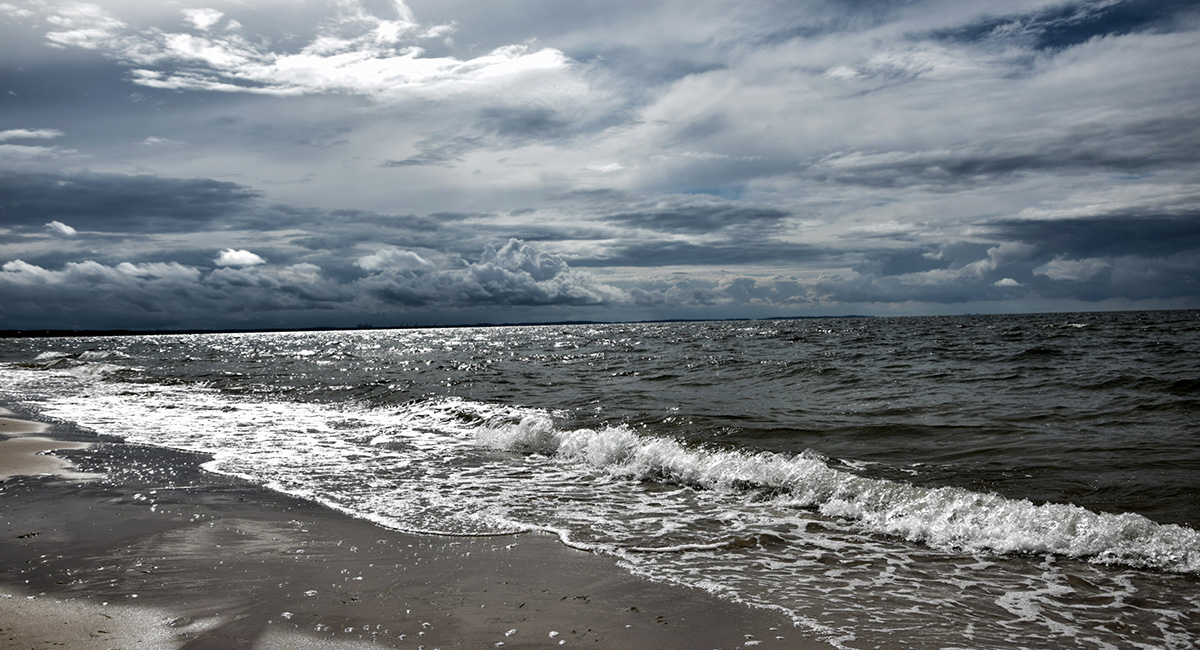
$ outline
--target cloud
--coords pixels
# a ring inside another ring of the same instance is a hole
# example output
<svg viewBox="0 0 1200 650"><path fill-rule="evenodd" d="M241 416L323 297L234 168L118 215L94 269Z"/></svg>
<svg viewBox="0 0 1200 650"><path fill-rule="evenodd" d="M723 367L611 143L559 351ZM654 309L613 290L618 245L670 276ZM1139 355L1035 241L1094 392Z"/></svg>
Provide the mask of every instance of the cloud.
<svg viewBox="0 0 1200 650"><path fill-rule="evenodd" d="M14 163L21 165L44 161L50 161L75 154L76 150L57 147L46 147L8 144L0 144L0 163Z"/></svg>
<svg viewBox="0 0 1200 650"><path fill-rule="evenodd" d="M742 315L754 314L759 316L776 315L791 309L813 307L816 302L811 284L792 276L773 275L765 277L726 274L716 278L703 278L674 275L647 279L628 291L632 299L639 307L666 310L662 315L667 318L672 314L685 315L687 310L721 308L738 310Z"/></svg>
<svg viewBox="0 0 1200 650"><path fill-rule="evenodd" d="M59 7L55 13L47 18L47 22L53 26L46 36L51 46L62 48L72 46L90 50L99 49L108 43L116 43L127 25L108 14L103 8L98 5L80 2L72 2Z"/></svg>
<svg viewBox="0 0 1200 650"><path fill-rule="evenodd" d="M749 229L761 233L774 229L792 215L786 211L774 208L747 205L737 202L697 199L666 207L632 212L625 212L606 216L603 220L657 231L688 233L706 233L731 229Z"/></svg>
<svg viewBox="0 0 1200 650"><path fill-rule="evenodd" d="M431 269L433 265L419 255L413 252L392 248L381 250L357 260L354 264L368 271L378 272L385 271L418 271Z"/></svg>
<svg viewBox="0 0 1200 650"><path fill-rule="evenodd" d="M135 264L127 262L122 262L115 267L118 272L126 276L143 279L164 280L174 280L197 281L203 274L199 269L173 262L169 263L145 263Z"/></svg>
<svg viewBox="0 0 1200 650"><path fill-rule="evenodd" d="M224 249L220 251L214 261L216 265L224 267L239 267L260 265L266 263L266 260L260 256L247 250Z"/></svg>
<svg viewBox="0 0 1200 650"><path fill-rule="evenodd" d="M56 220L45 224L46 229L55 234L68 237L76 235L77 231L72 227Z"/></svg>
<svg viewBox="0 0 1200 650"><path fill-rule="evenodd" d="M1027 242L1051 254L1080 258L1103 256L1117 256L1162 257L1182 252L1200 250L1200 209L1192 209L1180 214L1147 214L1140 211L1063 219L998 219L988 223L988 229L1001 237Z"/></svg>
<svg viewBox="0 0 1200 650"><path fill-rule="evenodd" d="M523 143L535 140L555 139L566 134L570 127L570 121L551 108L543 106L515 107L501 105L482 108L479 112L477 120L483 130L493 133L508 142Z"/></svg>
<svg viewBox="0 0 1200 650"><path fill-rule="evenodd" d="M650 267L673 266L710 267L779 263L803 264L826 260L839 254L833 250L804 244L770 240L754 241L726 241L697 243L677 240L654 239L638 241L634 240L613 245L587 256L580 256L571 262L577 266L586 267Z"/></svg>
<svg viewBox="0 0 1200 650"><path fill-rule="evenodd" d="M960 43L994 42L1004 44L1021 44L1040 50L1056 50L1080 44L1097 37L1128 34L1148 30L1169 30L1175 27L1175 19L1181 10L1187 10L1190 4L1184 0L1169 0L1165 2L1067 2L1037 9L1022 14L1014 13L998 16L986 16L976 21L950 28L935 30L932 37Z"/></svg>
<svg viewBox="0 0 1200 650"><path fill-rule="evenodd" d="M414 156L400 160L388 160L383 163L383 167L398 167L432 165L446 165L462 161L465 155L483 146L484 141L478 137L457 136L448 138L428 138L417 143L416 148L421 152Z"/></svg>
<svg viewBox="0 0 1200 650"><path fill-rule="evenodd" d="M62 131L55 129L11 129L0 131L0 142L5 142L16 139L53 139L61 137L65 135Z"/></svg>
<svg viewBox="0 0 1200 650"><path fill-rule="evenodd" d="M386 304L420 306L438 305L461 308L492 305L515 306L596 306L627 301L626 295L622 290L601 283L592 275L570 269L562 259L514 238L498 249L488 246L478 262L468 262L464 268L424 273L375 273L355 283Z"/></svg>
<svg viewBox="0 0 1200 650"><path fill-rule="evenodd" d="M210 271L176 263L122 263L110 266L93 261L71 262L56 271L17 260L0 265L0 327L74 328L225 327L241 323L250 326L272 326L303 313L320 314L347 300L348 294L306 266L243 269L224 267Z"/></svg>
<svg viewBox="0 0 1200 650"><path fill-rule="evenodd" d="M261 327L308 312L304 319L327 318L326 323L353 324L369 314L399 320L412 309L462 311L499 307L602 307L628 303L626 292L602 283L590 274L570 269L562 259L515 239L498 248L487 247L479 259L443 269L406 250L386 249L365 258L364 275L341 283L332 279L318 265L303 263L281 266L263 265L260 257L246 251L226 250L214 261L219 267L210 269L173 262L152 262L105 264L95 261L69 262L54 270L18 259L0 265L0 327L172 327L227 326L232 323L250 323Z"/></svg>
<svg viewBox="0 0 1200 650"><path fill-rule="evenodd" d="M1177 307L1196 303L1200 264L1200 222L1187 194L1171 197L1169 191L1159 189L1163 197L1152 210L1147 205L1135 210L1118 199L1137 200L1117 192L1105 206L1095 204L1104 197L1094 197L1091 205L1030 212L1025 218L1002 218L989 221L974 232L992 242L952 242L940 245L865 253L864 261L852 267L856 275L826 275L813 285L822 300L846 303L897 303L906 301L949 304L1020 299L1029 301L1072 300L1079 304L1118 300L1132 306L1140 300L1178 300Z"/></svg>
<svg viewBox="0 0 1200 650"><path fill-rule="evenodd" d="M986 2L642 2L615 0L548 12L546 1L417 3L376 0L160 4L26 2L40 22L0 3L8 24L3 52L28 68L0 70L0 94L11 88L0 138L0 262L23 260L25 277L111 278L107 285L196 314L173 300L147 264L176 264L200 274L181 293L236 320L302 308L351 314L433 314L500 320L516 312L538 320L587 314L728 316L759 310L964 311L1101 305L1196 306L1200 125L1193 63L1200 54L1195 3L1091 1L1005 5ZM261 264L226 265L216 251L256 255ZM71 241L48 223L79 229Z"/></svg>
<svg viewBox="0 0 1200 650"><path fill-rule="evenodd" d="M65 133L56 129L26 129L22 128L0 131L0 163L10 162L19 165L24 165L36 162L52 160L75 154L75 150L56 146L50 147L37 145L15 144L7 144L11 140L43 140L63 137Z"/></svg>
<svg viewBox="0 0 1200 650"><path fill-rule="evenodd" d="M0 203L5 206L4 219L8 225L39 226L53 220L70 223L89 231L118 232L163 232L194 231L216 221L231 221L244 216L256 206L260 192L238 184L207 179L177 179L146 175L134 176L115 174L81 173L67 174L13 171L0 174Z"/></svg>
<svg viewBox="0 0 1200 650"><path fill-rule="evenodd" d="M10 3L0 3L0 14L11 16L15 18L19 18L26 19L35 17L36 15L33 11Z"/></svg>
<svg viewBox="0 0 1200 650"><path fill-rule="evenodd" d="M145 146L171 146L171 147L184 145L185 143L172 139L153 136L149 136L140 143Z"/></svg>
<svg viewBox="0 0 1200 650"><path fill-rule="evenodd" d="M380 16L353 0L329 3L323 25L304 45L287 47L282 43L246 39L238 30L214 31L225 14L213 9L184 9L184 22L200 34L131 25L98 6L79 3L63 6L47 19L53 29L45 36L52 45L93 50L132 66L131 79L140 85L158 89L254 93L287 97L310 94L347 93L366 96L381 102L399 101L416 94L443 95L456 92L493 91L502 86L524 95L519 82L551 81L569 66L561 51L522 44L506 45L471 59L423 56L422 39L445 36L449 28L441 24L422 29L403 2L392 3ZM569 82L569 75L554 83L561 89Z"/></svg>
<svg viewBox="0 0 1200 650"><path fill-rule="evenodd" d="M197 29L204 31L208 31L223 19L224 13L215 9L203 8L197 9L183 9L182 12L187 22Z"/></svg>
<svg viewBox="0 0 1200 650"><path fill-rule="evenodd" d="M1062 136L1016 135L1003 142L989 141L937 150L839 153L830 155L809 167L806 173L819 180L883 188L914 186L947 187L957 185L1002 183L1015 175L1095 169L1133 174L1194 162L1194 147L1200 146L1200 136L1190 135L1200 124L1200 118L1192 115L1161 115L1156 117L1131 115L1124 123L1080 124L1064 127Z"/></svg>

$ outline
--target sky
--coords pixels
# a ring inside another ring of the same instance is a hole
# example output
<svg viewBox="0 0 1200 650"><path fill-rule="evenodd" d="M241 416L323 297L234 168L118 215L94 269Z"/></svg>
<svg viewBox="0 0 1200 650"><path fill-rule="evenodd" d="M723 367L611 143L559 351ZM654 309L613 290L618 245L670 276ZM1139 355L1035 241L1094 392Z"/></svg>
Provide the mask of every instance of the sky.
<svg viewBox="0 0 1200 650"><path fill-rule="evenodd" d="M208 329L433 325L584 320L936 314L1200 308L1200 6L1191 0L1134 1L950 0L760 0L193 0L0 1L0 329Z"/></svg>

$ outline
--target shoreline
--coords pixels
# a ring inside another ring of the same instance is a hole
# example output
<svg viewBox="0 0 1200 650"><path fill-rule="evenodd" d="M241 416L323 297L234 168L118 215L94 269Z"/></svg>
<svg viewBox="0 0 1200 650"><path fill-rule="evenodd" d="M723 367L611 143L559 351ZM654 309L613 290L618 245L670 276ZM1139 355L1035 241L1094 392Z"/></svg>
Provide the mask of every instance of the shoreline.
<svg viewBox="0 0 1200 650"><path fill-rule="evenodd" d="M730 602L704 591L651 582L627 573L610 558L568 548L551 536L530 533L499 537L447 537L407 534L200 468L207 456L119 442L96 441L87 446L56 452L91 479L57 475L16 476L0 481L0 572L0 640L14 649L61 642L84 650L130 646L195 650L237 648L528 648L590 647L595 648L829 648L779 613ZM52 444L82 443L89 435L56 423L38 434Z"/></svg>
<svg viewBox="0 0 1200 650"><path fill-rule="evenodd" d="M45 453L60 450L87 448L90 444L82 442L59 440L40 435L49 429L49 425L33 420L18 417L7 409L0 407L0 482L20 476L53 475L77 478L86 477L72 471L71 464L64 459Z"/></svg>

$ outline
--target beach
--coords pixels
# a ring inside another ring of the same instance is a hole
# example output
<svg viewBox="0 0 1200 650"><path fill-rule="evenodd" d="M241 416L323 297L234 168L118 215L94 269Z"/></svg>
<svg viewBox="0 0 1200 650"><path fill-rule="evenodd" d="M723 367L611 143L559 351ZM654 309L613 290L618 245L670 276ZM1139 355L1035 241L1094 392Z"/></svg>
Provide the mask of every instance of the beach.
<svg viewBox="0 0 1200 650"><path fill-rule="evenodd" d="M0 420L5 477L0 489L3 514L0 550L0 642L7 648L361 648L558 648L650 648L829 647L803 636L783 614L722 600L704 591L651 582L628 574L607 557L568 548L546 534L457 537L404 534L236 479L202 470L203 455L95 439L94 435L59 424L49 426L9 413ZM36 432L36 443L19 448L5 445ZM32 454L48 448L60 449L55 457Z"/></svg>
<svg viewBox="0 0 1200 650"><path fill-rule="evenodd" d="M1147 647L1190 650L1200 638L1200 511L1196 499L1197 320L1191 312L593 325L463 329L122 336L0 340L0 403L17 413L0 422L0 463L18 467L0 485L4 642L27 648L48 640L82 648L66 631L104 647L301 647L324 643L406 647L837 648L1039 648Z"/></svg>

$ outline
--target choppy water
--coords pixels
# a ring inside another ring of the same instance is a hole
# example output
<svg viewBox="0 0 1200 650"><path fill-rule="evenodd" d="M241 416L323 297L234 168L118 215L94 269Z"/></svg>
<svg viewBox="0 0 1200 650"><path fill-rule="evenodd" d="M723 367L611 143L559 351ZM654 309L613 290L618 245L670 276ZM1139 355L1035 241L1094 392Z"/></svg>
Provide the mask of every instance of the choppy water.
<svg viewBox="0 0 1200 650"><path fill-rule="evenodd" d="M750 605L779 608L814 635L842 647L1193 648L1200 640L1200 312L1117 313L767 321L0 340L0 399L130 441L213 453L210 469L245 477L399 529L460 536L538 530L553 533L572 546L614 555L625 568L649 578L709 589Z"/></svg>

